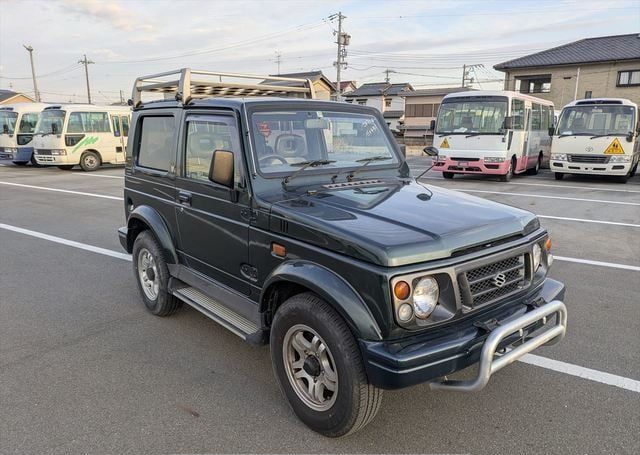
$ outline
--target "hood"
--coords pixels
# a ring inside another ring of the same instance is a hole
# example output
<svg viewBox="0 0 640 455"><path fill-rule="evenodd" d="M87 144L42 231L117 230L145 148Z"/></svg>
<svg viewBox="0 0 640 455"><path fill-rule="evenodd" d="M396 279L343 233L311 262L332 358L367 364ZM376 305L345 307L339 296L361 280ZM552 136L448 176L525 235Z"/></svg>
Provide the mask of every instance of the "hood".
<svg viewBox="0 0 640 455"><path fill-rule="evenodd" d="M413 182L384 183L345 189L323 191L272 202L270 228L287 236L365 261L383 266L398 266L445 258L463 250L517 235L529 234L539 226L536 216L529 212L462 193Z"/></svg>

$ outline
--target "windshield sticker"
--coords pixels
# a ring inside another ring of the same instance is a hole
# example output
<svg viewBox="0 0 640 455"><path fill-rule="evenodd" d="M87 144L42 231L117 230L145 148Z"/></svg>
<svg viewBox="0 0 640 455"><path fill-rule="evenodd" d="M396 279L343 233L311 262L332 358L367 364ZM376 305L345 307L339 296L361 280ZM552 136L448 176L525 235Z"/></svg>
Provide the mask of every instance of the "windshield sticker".
<svg viewBox="0 0 640 455"><path fill-rule="evenodd" d="M79 148L86 146L91 145L99 141L99 137L93 136L87 136L78 143L72 150L72 154L77 152Z"/></svg>
<svg viewBox="0 0 640 455"><path fill-rule="evenodd" d="M618 138L615 138L607 148L605 149L604 154L624 154L624 151L622 146Z"/></svg>
<svg viewBox="0 0 640 455"><path fill-rule="evenodd" d="M440 148L450 148L447 137L445 138L440 145Z"/></svg>

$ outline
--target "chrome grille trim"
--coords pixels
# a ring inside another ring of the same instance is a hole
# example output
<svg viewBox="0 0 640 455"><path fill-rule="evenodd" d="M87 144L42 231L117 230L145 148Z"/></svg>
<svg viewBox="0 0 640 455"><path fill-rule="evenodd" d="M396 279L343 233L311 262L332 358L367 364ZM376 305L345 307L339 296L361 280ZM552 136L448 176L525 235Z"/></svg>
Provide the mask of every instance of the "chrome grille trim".
<svg viewBox="0 0 640 455"><path fill-rule="evenodd" d="M588 163L601 164L605 164L609 162L610 156L602 155L588 155L572 154L568 154L567 157L568 162L579 163Z"/></svg>

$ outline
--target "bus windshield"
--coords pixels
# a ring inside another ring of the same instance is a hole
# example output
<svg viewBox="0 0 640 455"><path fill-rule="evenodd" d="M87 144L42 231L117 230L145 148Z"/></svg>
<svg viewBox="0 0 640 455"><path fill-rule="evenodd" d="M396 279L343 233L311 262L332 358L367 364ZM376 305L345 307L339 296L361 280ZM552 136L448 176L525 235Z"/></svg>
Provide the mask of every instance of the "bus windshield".
<svg viewBox="0 0 640 455"><path fill-rule="evenodd" d="M40 118L37 125L35 134L58 134L62 133L62 128L65 118L66 112L61 110L45 110L40 114Z"/></svg>
<svg viewBox="0 0 640 455"><path fill-rule="evenodd" d="M18 114L16 112L8 111L0 111L0 134L4 134L13 135L15 128Z"/></svg>
<svg viewBox="0 0 640 455"><path fill-rule="evenodd" d="M507 112L507 98L496 97L489 100L475 99L456 100L456 98L449 100L444 100L439 109L437 121L437 129L436 134L501 134Z"/></svg>
<svg viewBox="0 0 640 455"><path fill-rule="evenodd" d="M622 105L578 105L564 108L561 114L558 129L558 135L582 135L591 136L610 135L625 136L633 131L635 122L634 107Z"/></svg>

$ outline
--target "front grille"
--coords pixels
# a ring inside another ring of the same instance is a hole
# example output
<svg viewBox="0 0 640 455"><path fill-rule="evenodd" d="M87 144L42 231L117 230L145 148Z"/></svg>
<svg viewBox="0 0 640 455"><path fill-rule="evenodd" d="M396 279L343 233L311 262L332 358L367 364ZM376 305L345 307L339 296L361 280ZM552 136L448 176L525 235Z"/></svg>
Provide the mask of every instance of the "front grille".
<svg viewBox="0 0 640 455"><path fill-rule="evenodd" d="M35 152L37 152L37 155L51 155L51 149L35 149Z"/></svg>
<svg viewBox="0 0 640 455"><path fill-rule="evenodd" d="M588 163L605 164L609 162L610 156L602 155L581 155L571 154L566 156L569 162L582 163Z"/></svg>
<svg viewBox="0 0 640 455"><path fill-rule="evenodd" d="M478 267L464 272L460 275L458 279L463 306L474 308L494 302L527 288L530 283L530 279L527 275L526 261L527 257L525 253Z"/></svg>
<svg viewBox="0 0 640 455"><path fill-rule="evenodd" d="M480 160L480 158L467 158L455 157L450 158L455 161L459 161L466 162L464 161L471 162L476 162Z"/></svg>

